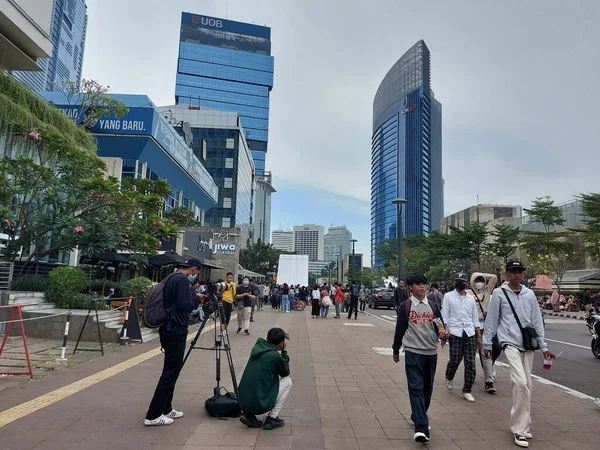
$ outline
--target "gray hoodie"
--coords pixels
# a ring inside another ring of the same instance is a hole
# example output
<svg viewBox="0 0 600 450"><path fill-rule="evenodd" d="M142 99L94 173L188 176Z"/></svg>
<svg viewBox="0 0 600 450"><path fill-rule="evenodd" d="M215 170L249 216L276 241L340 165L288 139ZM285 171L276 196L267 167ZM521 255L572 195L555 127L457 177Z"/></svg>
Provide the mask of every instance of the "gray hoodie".
<svg viewBox="0 0 600 450"><path fill-rule="evenodd" d="M506 281L501 287L494 290L492 294L485 323L483 342L485 349L492 350L492 339L497 334L500 344L513 346L524 351L522 335L510 306L502 290L506 291L516 311L522 326L534 328L537 332L541 351L547 351L544 335L544 330L541 312L534 292L525 286L521 286L521 291L518 295L510 290Z"/></svg>

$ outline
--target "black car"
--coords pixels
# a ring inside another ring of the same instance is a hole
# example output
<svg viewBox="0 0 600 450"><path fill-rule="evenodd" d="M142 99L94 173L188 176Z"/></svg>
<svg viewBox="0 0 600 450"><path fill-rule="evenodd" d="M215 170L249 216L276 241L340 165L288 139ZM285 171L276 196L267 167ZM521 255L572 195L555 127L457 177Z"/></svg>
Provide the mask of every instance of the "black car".
<svg viewBox="0 0 600 450"><path fill-rule="evenodd" d="M370 308L376 309L380 306L385 306L391 308L395 306L394 299L394 292L392 289L382 288L377 288L372 290L368 298L368 304Z"/></svg>

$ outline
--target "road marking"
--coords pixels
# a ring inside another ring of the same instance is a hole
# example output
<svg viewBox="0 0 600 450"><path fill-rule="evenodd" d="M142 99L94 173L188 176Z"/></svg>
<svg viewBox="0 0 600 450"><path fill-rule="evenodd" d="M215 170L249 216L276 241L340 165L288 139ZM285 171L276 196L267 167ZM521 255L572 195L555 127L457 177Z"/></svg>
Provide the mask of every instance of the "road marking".
<svg viewBox="0 0 600 450"><path fill-rule="evenodd" d="M122 372L161 354L161 348L159 347L132 358L102 371L60 388L4 411L0 413L0 428L37 411L51 405L112 377ZM205 327L201 334L207 333L215 328L214 324ZM188 334L187 341L191 341L198 331Z"/></svg>
<svg viewBox="0 0 600 450"><path fill-rule="evenodd" d="M384 315L380 316L387 319L388 319L394 322L396 322L397 318L395 317Z"/></svg>
<svg viewBox="0 0 600 450"><path fill-rule="evenodd" d="M570 343L562 341L545 338L546 341L548 341L556 343L578 347L586 349L590 349L590 346L585 346L577 344Z"/></svg>
<svg viewBox="0 0 600 450"><path fill-rule="evenodd" d="M395 319L393 323L389 320L385 319L378 315L377 315L367 312L366 314L369 316L376 318L388 324L395 325Z"/></svg>
<svg viewBox="0 0 600 450"><path fill-rule="evenodd" d="M377 354L384 356L392 356L393 354L393 349L391 348L371 347ZM402 347L400 351L400 356L404 355L404 350Z"/></svg>
<svg viewBox="0 0 600 450"><path fill-rule="evenodd" d="M363 323L343 323L343 325L348 326L368 327L372 327L374 326L373 324Z"/></svg>

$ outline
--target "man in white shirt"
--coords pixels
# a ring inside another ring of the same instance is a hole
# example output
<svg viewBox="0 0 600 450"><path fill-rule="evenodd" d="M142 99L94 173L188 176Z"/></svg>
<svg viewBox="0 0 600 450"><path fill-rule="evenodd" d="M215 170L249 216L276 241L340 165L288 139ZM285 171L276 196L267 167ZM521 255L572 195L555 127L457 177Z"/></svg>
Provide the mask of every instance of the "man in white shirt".
<svg viewBox="0 0 600 450"><path fill-rule="evenodd" d="M477 347L482 345L479 318L474 297L466 292L468 277L466 273L458 273L455 277L455 289L444 296L442 311L442 316L447 329L450 334L450 358L446 370L446 386L449 390L453 390L453 380L460 363L464 359L465 372L464 377L463 396L466 401L471 402L475 401L471 392L476 376L475 360Z"/></svg>

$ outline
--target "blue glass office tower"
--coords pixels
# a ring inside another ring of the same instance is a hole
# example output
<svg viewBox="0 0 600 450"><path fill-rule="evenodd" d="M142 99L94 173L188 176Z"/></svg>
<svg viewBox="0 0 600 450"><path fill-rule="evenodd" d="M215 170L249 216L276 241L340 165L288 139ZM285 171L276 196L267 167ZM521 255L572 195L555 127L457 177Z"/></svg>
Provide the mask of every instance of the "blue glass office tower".
<svg viewBox="0 0 600 450"><path fill-rule="evenodd" d="M383 260L376 250L386 240L397 236L396 222L397 218L396 206L392 202L396 197L405 198L407 203L403 208L402 223L404 236L423 234L439 229L443 215L442 148L441 131L442 106L434 97L430 84L430 52L422 39L405 53L393 66L380 84L373 103L373 121L371 179L371 245L372 267L380 270L383 266Z"/></svg>
<svg viewBox="0 0 600 450"><path fill-rule="evenodd" d="M36 91L61 91L67 81L75 81L79 87L81 81L83 57L87 27L87 17L85 0L54 0L53 5L50 33L50 38L53 48L51 58L41 59L37 62L43 70L39 71L14 71L12 75Z"/></svg>
<svg viewBox="0 0 600 450"><path fill-rule="evenodd" d="M238 113L255 163L256 173L259 177L264 174L268 139L269 109L269 97L273 84L274 61L271 53L270 28L266 27L193 14L183 12L182 16L175 95L176 104L184 104Z"/></svg>

